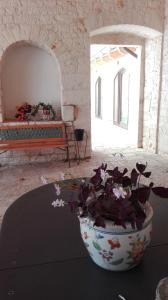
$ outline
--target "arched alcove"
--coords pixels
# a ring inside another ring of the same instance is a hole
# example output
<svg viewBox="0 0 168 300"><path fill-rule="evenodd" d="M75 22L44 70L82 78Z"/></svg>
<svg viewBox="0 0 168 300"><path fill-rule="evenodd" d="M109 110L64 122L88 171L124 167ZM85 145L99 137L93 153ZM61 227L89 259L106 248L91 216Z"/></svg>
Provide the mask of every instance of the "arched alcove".
<svg viewBox="0 0 168 300"><path fill-rule="evenodd" d="M40 102L52 105L55 110L57 110L61 108L62 85L59 64L56 58L52 53L52 51L38 46L38 45L26 42L18 42L13 44L7 48L2 58L1 76L2 96L2 101L4 113L4 119L14 119L16 111L16 107L26 102L30 103L32 105L36 105Z"/></svg>

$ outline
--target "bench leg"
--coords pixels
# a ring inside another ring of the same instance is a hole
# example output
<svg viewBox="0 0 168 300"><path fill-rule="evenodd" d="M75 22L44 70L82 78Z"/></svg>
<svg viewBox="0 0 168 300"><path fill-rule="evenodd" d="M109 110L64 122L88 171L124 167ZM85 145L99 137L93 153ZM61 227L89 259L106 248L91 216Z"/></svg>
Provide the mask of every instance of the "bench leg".
<svg viewBox="0 0 168 300"><path fill-rule="evenodd" d="M67 155L67 159L69 166L70 169L70 158L69 151L69 147L67 145L66 150Z"/></svg>

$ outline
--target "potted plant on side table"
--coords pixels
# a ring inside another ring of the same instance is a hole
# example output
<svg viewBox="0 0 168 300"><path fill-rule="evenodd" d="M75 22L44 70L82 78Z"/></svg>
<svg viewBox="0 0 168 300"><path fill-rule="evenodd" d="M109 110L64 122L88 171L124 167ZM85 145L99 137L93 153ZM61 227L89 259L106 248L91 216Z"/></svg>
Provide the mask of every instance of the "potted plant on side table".
<svg viewBox="0 0 168 300"><path fill-rule="evenodd" d="M82 180L79 190L79 195L77 200L69 202L73 211L77 212L79 217L81 233L82 238L92 260L102 268L114 271L120 271L127 270L139 264L146 248L150 243L152 227L152 222L153 210L148 200L151 192L152 191L161 197L168 198L168 188L160 187L154 187L153 182L146 186L139 185L141 177L149 178L152 173L146 171L147 165L137 163L135 167L131 172L129 176L127 175L128 171L126 168L121 173L117 167L111 170L107 169L107 164L103 164L98 168L94 170L95 175L88 180Z"/></svg>

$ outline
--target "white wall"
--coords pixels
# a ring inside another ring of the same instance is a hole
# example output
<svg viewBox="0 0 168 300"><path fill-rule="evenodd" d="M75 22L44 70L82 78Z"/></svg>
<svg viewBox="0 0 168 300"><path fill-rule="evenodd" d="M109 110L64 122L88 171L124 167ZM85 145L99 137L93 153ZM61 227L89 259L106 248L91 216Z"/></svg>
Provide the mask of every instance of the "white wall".
<svg viewBox="0 0 168 300"><path fill-rule="evenodd" d="M148 0L120 1L112 0L108 1L96 0L75 1L59 0L32 0L28 1L22 0L17 1L7 0L0 0L0 57L2 57L7 48L16 43L22 41L31 41L51 49L59 61L61 71L63 88L62 93L62 104L73 104L78 106L78 114L75 123L76 127L85 129L88 135L87 156L91 155L90 138L90 131L91 127L90 116L90 66L89 62L90 34L93 31L102 27L120 24L125 28L126 24L139 25L147 27L145 29L146 33L150 27L161 33L163 29L164 17L164 0L146 1ZM1 81L0 83L0 122L3 122L3 104L1 101ZM141 35L142 27L137 30L137 26L134 30L134 35ZM31 150L29 156L33 162L33 155ZM8 151L5 155L8 163L9 162ZM130 44L128 39L125 44ZM118 41L118 33L115 33ZM120 40L120 44L123 44L123 40ZM113 40L109 42L116 44ZM0 73L1 71L1 60L0 62ZM19 157L20 152L16 152ZM25 158L27 159L26 153Z"/></svg>
<svg viewBox="0 0 168 300"><path fill-rule="evenodd" d="M16 111L16 107L25 102L27 102L33 105L41 102L48 103L54 106L61 106L61 83L59 69L57 63L51 55L44 50L34 46L24 45L17 46L10 48L5 55L2 67L2 84L3 100L5 115L5 119L13 119L15 115Z"/></svg>

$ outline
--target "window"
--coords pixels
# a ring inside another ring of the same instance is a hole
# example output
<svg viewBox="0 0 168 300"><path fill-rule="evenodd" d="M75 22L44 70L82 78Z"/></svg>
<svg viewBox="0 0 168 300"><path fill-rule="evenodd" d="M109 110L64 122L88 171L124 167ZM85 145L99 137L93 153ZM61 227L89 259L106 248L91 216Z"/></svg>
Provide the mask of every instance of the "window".
<svg viewBox="0 0 168 300"><path fill-rule="evenodd" d="M114 80L114 101L113 122L114 124L122 127L127 129L128 127L129 104L129 74L125 69L121 69L117 74Z"/></svg>
<svg viewBox="0 0 168 300"><path fill-rule="evenodd" d="M95 88L95 115L97 118L101 118L102 117L101 113L102 115L101 110L101 79L99 76L97 80L96 79Z"/></svg>

